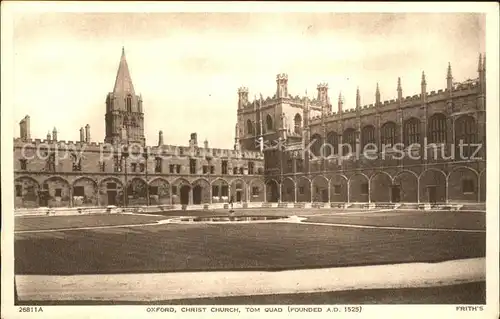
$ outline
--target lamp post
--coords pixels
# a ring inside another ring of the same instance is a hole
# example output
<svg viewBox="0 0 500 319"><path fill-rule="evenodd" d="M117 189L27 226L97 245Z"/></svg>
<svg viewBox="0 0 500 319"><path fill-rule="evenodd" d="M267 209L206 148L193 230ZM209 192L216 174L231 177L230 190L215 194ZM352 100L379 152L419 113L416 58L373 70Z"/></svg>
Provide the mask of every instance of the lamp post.
<svg viewBox="0 0 500 319"><path fill-rule="evenodd" d="M146 149L144 153L143 152L143 156L145 160L145 171L146 189L146 198L147 200L146 205L149 206L150 204L149 190L148 175L148 157L149 149L147 146Z"/></svg>
<svg viewBox="0 0 500 319"><path fill-rule="evenodd" d="M124 206L127 207L128 205L128 182L127 177L128 179L127 172L128 174L127 165L127 159L129 155L128 152L128 146L125 146L124 151L122 154L122 160L124 160L124 167L125 179L124 198Z"/></svg>

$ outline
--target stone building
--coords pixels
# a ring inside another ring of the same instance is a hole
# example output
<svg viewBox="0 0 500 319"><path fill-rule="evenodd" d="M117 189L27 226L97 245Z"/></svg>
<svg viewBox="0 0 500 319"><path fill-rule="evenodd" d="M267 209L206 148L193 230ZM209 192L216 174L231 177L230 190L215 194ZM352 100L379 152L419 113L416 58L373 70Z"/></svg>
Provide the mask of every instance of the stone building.
<svg viewBox="0 0 500 319"><path fill-rule="evenodd" d="M261 152L240 149L238 142L233 149L210 148L207 140L200 146L196 133L191 134L188 146L164 145L163 132L159 132L157 145L147 146L144 134L144 110L141 95L136 94L123 50L113 91L107 95L105 117L106 134L104 143L92 142L89 124L81 128L79 141L58 141L56 128L43 139L33 139L30 134L30 117L26 116L20 123L20 137L14 140L14 152L15 208L40 207L63 207L116 205L120 206L200 204L227 202L232 196L235 202L265 202L263 174L263 156Z"/></svg>
<svg viewBox="0 0 500 319"><path fill-rule="evenodd" d="M484 202L486 193L486 108L485 104L486 84L485 72L486 64L485 58L479 55L477 78L454 83L451 64L443 74L447 84L444 89L428 92L424 72L421 78L421 92L410 96L404 96L400 77L395 84L396 98L383 101L377 84L375 91L375 103L362 106L358 89L355 106L345 110L343 98L339 95L336 111L332 109L327 84L318 84L316 98L293 96L288 92L288 78L286 74L278 74L276 80L276 94L271 98L256 98L249 102L249 88L241 87L238 91L238 122L240 129L239 139L242 149L255 151L261 148L265 155L265 173L267 200L272 202L391 203L403 202L412 203Z"/></svg>

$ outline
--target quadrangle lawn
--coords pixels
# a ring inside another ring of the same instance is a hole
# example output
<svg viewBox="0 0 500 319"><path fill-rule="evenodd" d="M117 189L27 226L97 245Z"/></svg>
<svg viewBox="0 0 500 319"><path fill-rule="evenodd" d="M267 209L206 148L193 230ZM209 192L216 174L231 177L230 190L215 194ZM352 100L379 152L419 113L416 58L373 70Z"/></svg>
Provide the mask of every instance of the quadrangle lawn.
<svg viewBox="0 0 500 319"><path fill-rule="evenodd" d="M485 257L485 233L436 232L399 230L365 229L305 224L269 223L271 224L195 225L180 225L168 224L149 226L74 230L15 234L15 274L35 274L58 275L110 273L132 273L216 270L273 270L414 262L434 262L454 259ZM151 222L149 215L145 218L143 223ZM134 223L127 219L126 225ZM30 227L25 224L22 229ZM136 222L141 223L138 216Z"/></svg>

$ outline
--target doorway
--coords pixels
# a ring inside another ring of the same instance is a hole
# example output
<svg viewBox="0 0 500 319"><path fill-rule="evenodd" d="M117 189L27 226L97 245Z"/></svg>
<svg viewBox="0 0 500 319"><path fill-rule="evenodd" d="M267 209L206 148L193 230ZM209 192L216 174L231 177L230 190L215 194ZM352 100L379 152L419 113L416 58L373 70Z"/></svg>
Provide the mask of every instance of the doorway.
<svg viewBox="0 0 500 319"><path fill-rule="evenodd" d="M278 186L275 182L269 182L267 185L268 188L270 188L270 196L268 200L268 202L278 202L279 199L279 195Z"/></svg>
<svg viewBox="0 0 500 319"><path fill-rule="evenodd" d="M437 186L428 186L428 197L429 203L434 204L437 202Z"/></svg>
<svg viewBox="0 0 500 319"><path fill-rule="evenodd" d="M193 189L193 204L197 205L201 204L202 200L202 189L200 185L196 185Z"/></svg>
<svg viewBox="0 0 500 319"><path fill-rule="evenodd" d="M328 202L328 189L323 189L322 188L321 193L322 202Z"/></svg>
<svg viewBox="0 0 500 319"><path fill-rule="evenodd" d="M42 207L48 207L48 202L49 194L48 190L41 190L39 193L39 206Z"/></svg>
<svg viewBox="0 0 500 319"><path fill-rule="evenodd" d="M190 186L186 185L185 185L181 187L180 192L180 201L182 205L188 205L189 203L189 194L191 189Z"/></svg>
<svg viewBox="0 0 500 319"><path fill-rule="evenodd" d="M107 193L107 199L108 205L116 205L116 202L117 192L113 190L108 190Z"/></svg>
<svg viewBox="0 0 500 319"><path fill-rule="evenodd" d="M401 199L401 190L399 185L393 185L391 189L391 202L394 203L399 203Z"/></svg>
<svg viewBox="0 0 500 319"><path fill-rule="evenodd" d="M236 193L236 202L241 202L242 200L242 192L241 190L237 190Z"/></svg>

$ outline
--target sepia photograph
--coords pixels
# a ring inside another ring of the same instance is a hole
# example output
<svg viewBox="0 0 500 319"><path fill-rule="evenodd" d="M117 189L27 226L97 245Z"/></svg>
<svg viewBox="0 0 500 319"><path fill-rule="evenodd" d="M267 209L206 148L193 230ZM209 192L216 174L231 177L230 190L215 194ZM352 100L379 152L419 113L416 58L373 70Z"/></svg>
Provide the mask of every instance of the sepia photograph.
<svg viewBox="0 0 500 319"><path fill-rule="evenodd" d="M140 317L160 314L180 317L353 316L388 316L393 306L403 316L443 313L456 318L499 318L498 184L498 3L466 4L453 11L445 6L375 3L363 9L360 4L331 3L322 8L320 3L277 4L251 3L155 3L109 3L105 4L2 3L2 75L2 319L27 317Z"/></svg>

